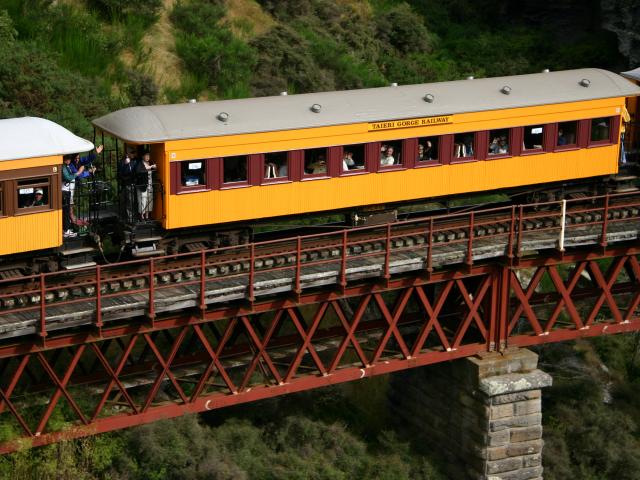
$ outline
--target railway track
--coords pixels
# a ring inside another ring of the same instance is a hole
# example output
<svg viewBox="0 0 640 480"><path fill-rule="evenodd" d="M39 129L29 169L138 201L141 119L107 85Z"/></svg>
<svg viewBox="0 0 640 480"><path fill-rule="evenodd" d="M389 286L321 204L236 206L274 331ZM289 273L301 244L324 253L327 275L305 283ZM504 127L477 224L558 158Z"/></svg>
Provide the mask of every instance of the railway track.
<svg viewBox="0 0 640 480"><path fill-rule="evenodd" d="M523 247L523 240L535 234L558 238L572 228L593 231L601 230L600 243L606 246L609 230L640 220L640 196L636 191L626 194L578 199L571 201L506 207L422 218L383 226L358 228L256 243L252 244L88 268L76 271L34 275L11 281L0 281L0 315L32 313L39 309L44 329L48 314L47 308L56 305L74 305L87 300L97 302L96 313L100 305L100 297L113 298L126 294L153 295L153 291L175 286L202 286L203 292L212 281L231 280L242 277L248 280L246 298L253 301L256 278L267 273L279 274L286 272L294 277L295 289L299 292L301 273L312 266L341 266L343 270L356 259L374 258L387 262L383 272L388 277L390 259L405 252L421 252L428 271L439 265L431 264L433 254L447 248L458 251L468 263L474 261L474 247L490 245L493 239L504 247L502 254L517 256ZM340 284L346 280L346 272L342 273ZM153 299L148 306L153 316ZM201 307L205 304L203 295Z"/></svg>

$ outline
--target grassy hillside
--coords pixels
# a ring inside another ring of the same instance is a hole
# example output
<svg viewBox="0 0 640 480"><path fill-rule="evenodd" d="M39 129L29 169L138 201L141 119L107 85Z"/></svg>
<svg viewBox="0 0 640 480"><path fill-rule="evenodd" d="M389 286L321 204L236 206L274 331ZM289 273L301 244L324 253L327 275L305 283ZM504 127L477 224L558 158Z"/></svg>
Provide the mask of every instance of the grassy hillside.
<svg viewBox="0 0 640 480"><path fill-rule="evenodd" d="M86 136L91 132L87 119L124 106L183 101L189 98L210 99L270 95L286 90L293 93L378 86L392 82L415 83L462 78L470 74L479 77L588 66L614 69L624 63L617 52L616 38L598 27L597 9L565 0L548 7L528 7L525 0L515 11L508 0L458 0L451 2L409 0L0 0L0 118L27 114L48 117Z"/></svg>

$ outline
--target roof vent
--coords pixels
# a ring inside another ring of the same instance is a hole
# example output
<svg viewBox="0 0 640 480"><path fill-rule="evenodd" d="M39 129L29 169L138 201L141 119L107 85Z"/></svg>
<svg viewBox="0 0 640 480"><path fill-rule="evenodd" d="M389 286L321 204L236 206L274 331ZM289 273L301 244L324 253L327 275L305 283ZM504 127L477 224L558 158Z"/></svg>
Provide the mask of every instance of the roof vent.
<svg viewBox="0 0 640 480"><path fill-rule="evenodd" d="M287 96L288 94L288 92L287 91L283 91L278 95L283 96Z"/></svg>
<svg viewBox="0 0 640 480"><path fill-rule="evenodd" d="M469 80L474 80L474 76L467 76L466 79Z"/></svg>
<svg viewBox="0 0 640 480"><path fill-rule="evenodd" d="M512 90L510 86L506 86L506 85L502 87L500 91L502 91L500 92L506 95L508 95L510 94Z"/></svg>
<svg viewBox="0 0 640 480"><path fill-rule="evenodd" d="M547 68L543 69L541 73L548 73L551 71Z"/></svg>
<svg viewBox="0 0 640 480"><path fill-rule="evenodd" d="M579 84L584 87L587 88L589 87L591 83L590 80L585 78L580 81Z"/></svg>
<svg viewBox="0 0 640 480"><path fill-rule="evenodd" d="M393 82L389 85L392 87L397 87L398 85L398 83L397 82Z"/></svg>
<svg viewBox="0 0 640 480"><path fill-rule="evenodd" d="M197 103L197 100L193 98L191 99L189 99L188 102L189 104L193 104Z"/></svg>
<svg viewBox="0 0 640 480"><path fill-rule="evenodd" d="M217 119L222 122L226 122L229 118L229 114L226 112L221 112L217 115Z"/></svg>
<svg viewBox="0 0 640 480"><path fill-rule="evenodd" d="M433 102L435 98L433 94L427 93L423 98L424 101L428 103L433 103Z"/></svg>
<svg viewBox="0 0 640 480"><path fill-rule="evenodd" d="M311 111L315 113L319 113L320 112L322 108L321 105L316 103L311 106Z"/></svg>

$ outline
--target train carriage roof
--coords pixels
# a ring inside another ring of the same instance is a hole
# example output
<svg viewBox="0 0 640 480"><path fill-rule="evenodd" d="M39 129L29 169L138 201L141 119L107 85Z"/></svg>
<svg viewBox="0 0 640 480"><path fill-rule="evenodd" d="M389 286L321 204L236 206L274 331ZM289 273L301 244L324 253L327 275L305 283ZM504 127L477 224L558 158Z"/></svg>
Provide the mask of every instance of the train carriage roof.
<svg viewBox="0 0 640 480"><path fill-rule="evenodd" d="M636 69L621 73L622 76L636 81L640 81L640 67L636 68Z"/></svg>
<svg viewBox="0 0 640 480"><path fill-rule="evenodd" d="M75 135L63 127L51 121L42 118L32 117L5 119L0 120L0 161L59 155L89 151L94 147L92 143Z"/></svg>
<svg viewBox="0 0 640 480"><path fill-rule="evenodd" d="M105 132L132 143L151 143L175 140L316 127L364 122L371 122L523 107L616 97L640 95L640 88L616 74L598 69L575 70L402 86L255 98L126 108L106 115L93 121L94 125ZM428 94L433 95L433 102L428 102L423 99ZM500 92L506 85L510 88L509 95ZM229 117L221 122L219 115L224 112ZM320 106L319 113L312 110L314 103Z"/></svg>

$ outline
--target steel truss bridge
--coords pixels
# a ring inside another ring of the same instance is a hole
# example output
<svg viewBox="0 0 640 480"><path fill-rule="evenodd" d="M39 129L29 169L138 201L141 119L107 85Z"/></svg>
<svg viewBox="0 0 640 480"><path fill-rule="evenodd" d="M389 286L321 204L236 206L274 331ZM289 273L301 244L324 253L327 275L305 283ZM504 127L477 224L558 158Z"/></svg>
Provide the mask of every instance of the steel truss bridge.
<svg viewBox="0 0 640 480"><path fill-rule="evenodd" d="M0 420L7 435L0 444L1 452L105 432L162 419L224 407L507 348L640 330L640 241L640 193L633 193L437 216L392 224L96 267L69 273L43 274L0 282Z"/></svg>

